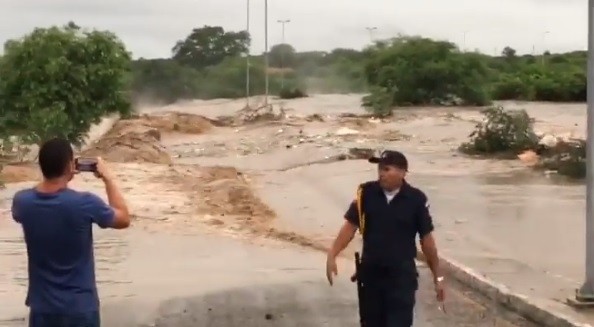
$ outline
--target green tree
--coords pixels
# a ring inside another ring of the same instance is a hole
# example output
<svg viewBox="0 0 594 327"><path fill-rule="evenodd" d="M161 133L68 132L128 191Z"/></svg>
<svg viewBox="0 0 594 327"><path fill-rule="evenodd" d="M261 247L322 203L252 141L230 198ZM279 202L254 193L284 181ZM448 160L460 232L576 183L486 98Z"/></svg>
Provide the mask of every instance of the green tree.
<svg viewBox="0 0 594 327"><path fill-rule="evenodd" d="M272 47L269 53L269 64L271 67L284 68L293 68L296 62L295 49L289 44L277 44Z"/></svg>
<svg viewBox="0 0 594 327"><path fill-rule="evenodd" d="M71 23L62 27L38 28L21 39L8 41L5 45L5 52L0 61L0 115L0 139L4 139L9 135L19 136L23 142L30 144L39 143L51 137L64 137L75 144L80 145L93 123L97 123L106 115L114 113L127 115L131 109L129 96L126 92L130 62L130 56L122 43L114 34L104 31L86 31Z"/></svg>
<svg viewBox="0 0 594 327"><path fill-rule="evenodd" d="M337 60L346 59L352 62L354 62L365 59L365 55L363 52L353 49L339 48L332 50L329 54L324 57L325 63L331 63Z"/></svg>
<svg viewBox="0 0 594 327"><path fill-rule="evenodd" d="M394 92L392 99L392 105L421 105L428 104L443 105L450 104L483 105L489 102L486 86L489 79L489 70L481 56L473 53L460 53L453 43L417 37L401 37L391 41L390 45L370 50L371 57L365 68L365 75L369 85ZM369 98L365 103L374 103Z"/></svg>
<svg viewBox="0 0 594 327"><path fill-rule="evenodd" d="M250 37L249 33L245 31L235 32L226 32L221 26L208 26L206 25L201 28L196 28L183 40L178 41L172 50L174 60L182 64L199 69L219 64L228 57L235 57L246 53L250 45Z"/></svg>
<svg viewBox="0 0 594 327"><path fill-rule="evenodd" d="M516 57L516 50L508 46L506 46L502 51L502 56L506 58L511 59Z"/></svg>
<svg viewBox="0 0 594 327"><path fill-rule="evenodd" d="M366 98L365 103L370 104L373 111L385 107L389 111L395 105L443 104L447 105L486 104L491 99L525 100L530 101L586 101L586 52L582 51L548 55L544 66L540 56L518 55L514 49L507 47L498 57L474 52L462 53L451 43L415 37L398 37L391 39L378 41L361 51L350 49L335 49L329 52L323 51L296 52L287 45L288 55L283 66L293 70L284 72L288 88L300 88L306 84L308 92L327 93L355 93L369 92L378 99ZM134 64L134 94L152 97L168 102L192 97L209 98L216 96L238 97L245 95L245 61L236 50L231 54L217 55L216 64L204 68L205 62L188 59L193 68L183 64L181 60L166 59L150 60L140 60ZM255 81L262 72L263 55L254 55L252 59L252 95L264 92L260 81ZM272 67L281 67L280 52L286 45L275 45L271 51L269 60ZM268 71L271 80L271 92L276 93L274 82L280 78L280 71L272 69ZM214 85L214 80L229 83L224 85ZM189 50L195 50L190 41ZM387 100L391 101L388 106L384 106Z"/></svg>

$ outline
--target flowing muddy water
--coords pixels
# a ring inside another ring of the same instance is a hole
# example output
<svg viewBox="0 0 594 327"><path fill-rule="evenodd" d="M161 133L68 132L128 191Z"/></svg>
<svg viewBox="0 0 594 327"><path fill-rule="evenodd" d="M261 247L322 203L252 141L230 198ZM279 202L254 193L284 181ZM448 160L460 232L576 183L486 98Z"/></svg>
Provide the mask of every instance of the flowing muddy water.
<svg viewBox="0 0 594 327"><path fill-rule="evenodd" d="M485 274L522 292L548 301L568 296L581 278L583 254L584 189L582 185L561 181L527 169L517 161L477 160L456 154L455 149L467 136L481 116L478 109L418 108L398 111L394 119L386 122L363 118L339 117L341 113L361 113L359 95L328 95L283 102L289 117L282 121L232 127L215 127L202 134L166 133L160 141L173 158L173 164L121 163L113 165L135 215L134 229L127 231L97 231L97 269L104 309L119 318L108 326L128 326L153 319L159 302L174 297L188 296L220 289L239 288L256 283L285 283L319 277L319 257L273 242L250 239L250 246L222 241L213 235L225 234L230 237L245 239L247 235L266 235L312 246L328 245L342 221L342 216L359 182L374 178L375 168L362 160L337 160L351 148L396 148L408 155L411 169L410 180L429 194L442 251ZM0 195L0 267L11 267L0 272L0 321L18 320L24 313L23 301L26 282L26 259L20 228L10 220L9 205L13 191L32 183L11 184ZM536 129L546 132L583 134L586 105L561 105L508 103L507 106L525 108L537 120ZM146 108L151 111L175 111L198 114L212 118L231 114L244 106L242 101L215 100L190 102L161 108ZM101 185L92 178L83 175L74 182L76 188L95 190L102 195ZM255 186L257 194L277 213L277 220L267 207L248 196L245 186L248 182ZM206 168L210 166L231 166L243 173L225 168Z"/></svg>
<svg viewBox="0 0 594 327"><path fill-rule="evenodd" d="M467 137L481 116L478 108L418 108L397 110L394 120L387 123L349 126L361 132L348 138L332 135L346 122L330 123L311 123L300 126L270 126L243 132L239 130L201 137L179 149L182 154L180 161L205 164L224 163L258 175L259 193L281 218L276 225L308 235L322 243L328 243L342 222L341 217L352 198L357 184L375 177L375 168L362 161L342 161L318 164L350 147L394 148L408 154L411 170L409 180L426 191L430 198L442 252L485 275L523 294L542 300L542 304L566 312L571 311L558 303L570 297L583 279L585 190L583 184L529 170L518 161L486 160L473 159L457 154L455 150ZM542 133L568 134L578 137L585 135L585 104L564 104L503 102L504 107L512 109L523 108L536 120L535 129ZM284 105L303 115L317 113L323 116L346 112L357 113L361 111L357 96L322 96L289 102ZM185 154L184 150L210 146L213 139L220 144L232 144L239 141L263 148L274 141L274 148L254 154L213 155ZM214 109L204 103L196 103L208 114ZM389 131L404 136L392 138L386 137ZM326 142L306 141L310 139L319 140L321 134ZM298 135L296 140L287 135Z"/></svg>

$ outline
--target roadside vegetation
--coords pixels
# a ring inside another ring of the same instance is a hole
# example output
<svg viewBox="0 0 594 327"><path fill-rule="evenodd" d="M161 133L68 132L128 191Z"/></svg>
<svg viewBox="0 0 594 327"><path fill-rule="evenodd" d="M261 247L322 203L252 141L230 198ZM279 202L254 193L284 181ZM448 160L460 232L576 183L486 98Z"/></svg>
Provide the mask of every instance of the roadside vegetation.
<svg viewBox="0 0 594 327"><path fill-rule="evenodd" d="M198 26L172 45L170 58L133 59L123 44L112 32L83 29L72 22L60 27L38 28L21 38L6 42L0 65L0 163L22 158L27 145L36 145L53 136L64 136L77 145L82 143L91 125L110 115L130 115L134 101L148 101L167 104L186 99L239 98L246 95L246 56L251 37L246 31L227 31L217 26ZM289 44L274 44L269 53L269 69L265 68L263 54L251 55L250 95L264 94L264 79L268 75L270 93L286 99L304 97L314 93L365 93L362 103L370 113L380 116L390 116L393 108L419 105L478 106L488 105L495 100L559 101L586 101L586 52L574 52L562 54L517 55L514 49L505 48L499 56L490 56L476 52L463 52L454 43L419 37L400 36L392 39L375 42L362 50L346 49L300 52ZM512 124L502 130L505 135L495 134L488 128L475 136L464 150L480 152L518 151L534 143L533 135L522 134L522 128L532 128L528 122L525 126ZM490 110L491 119L507 119L519 123L522 118L507 116L498 107Z"/></svg>
<svg viewBox="0 0 594 327"><path fill-rule="evenodd" d="M289 98L315 93L370 93L363 101L371 113L382 115L390 114L391 107L423 105L488 105L494 100L551 101L577 102L586 100L586 52L574 52L562 54L518 55L514 49L507 47L497 56L461 51L454 43L419 37L400 36L389 40L379 41L362 50L338 49L328 52L319 51L299 52L290 44L279 44L272 46L269 55L269 70L265 72L263 54L251 55L251 95L264 94L264 76L268 73L271 94ZM204 26L193 30L188 36L174 45L171 58L141 59L133 62L133 94L167 102L183 99L239 98L245 96L245 56L250 43L249 35L243 32L226 31L219 27Z"/></svg>
<svg viewBox="0 0 594 327"><path fill-rule="evenodd" d="M525 110L505 110L502 106L488 108L483 111L484 119L476 125L474 129L469 136L469 141L461 145L459 149L461 152L472 155L494 156L503 157L514 158L524 151L534 149L538 146L539 139L533 129L533 119L529 117Z"/></svg>
<svg viewBox="0 0 594 327"><path fill-rule="evenodd" d="M6 42L4 49L4 54L0 59L0 147L4 154L14 152L23 144L39 144L49 138L57 136L66 138L76 145L81 145L92 124L100 122L103 117L113 114L128 115L132 109L128 86L129 84L131 56L117 36L109 32L82 29L73 23L62 27L38 28L23 38Z"/></svg>
<svg viewBox="0 0 594 327"><path fill-rule="evenodd" d="M484 119L476 125L474 130L470 133L468 142L462 144L459 148L460 152L470 155L489 158L514 159L526 157L528 165L534 168L554 172L558 174L578 179L585 178L586 172L586 141L579 139L563 138L549 134L538 135L533 128L533 119L523 110L506 110L502 107L490 107L483 111Z"/></svg>

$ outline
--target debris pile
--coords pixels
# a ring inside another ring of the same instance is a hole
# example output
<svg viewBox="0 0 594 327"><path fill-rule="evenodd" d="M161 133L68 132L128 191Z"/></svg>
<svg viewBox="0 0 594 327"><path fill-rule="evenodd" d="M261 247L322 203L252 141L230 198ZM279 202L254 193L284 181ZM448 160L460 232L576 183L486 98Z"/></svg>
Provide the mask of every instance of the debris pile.
<svg viewBox="0 0 594 327"><path fill-rule="evenodd" d="M211 224L234 229L260 233L268 228L268 224L275 216L274 212L256 196L251 188L247 177L233 167L217 166L209 167L187 166L174 167L176 174L167 177L169 181L175 180L186 187L200 201L195 201L199 213L208 214Z"/></svg>
<svg viewBox="0 0 594 327"><path fill-rule="evenodd" d="M178 112L169 112L161 114L150 114L152 115L145 114L140 116L134 117L137 121L138 124L140 124L155 128L164 133L171 132L176 132L190 134L201 134L207 132L213 128L218 123L215 121L207 118L203 116Z"/></svg>
<svg viewBox="0 0 594 327"><path fill-rule="evenodd" d="M574 178L585 178L586 174L586 141L579 139L571 139L567 140L559 139L552 147L542 146L537 149L540 160L536 167L556 172L561 175L562 175Z"/></svg>
<svg viewBox="0 0 594 327"><path fill-rule="evenodd" d="M277 109L271 104L253 108L251 107L246 107L238 111L233 116L222 116L216 118L223 126L239 126L261 122L274 121L282 121L287 117L286 112L282 107Z"/></svg>

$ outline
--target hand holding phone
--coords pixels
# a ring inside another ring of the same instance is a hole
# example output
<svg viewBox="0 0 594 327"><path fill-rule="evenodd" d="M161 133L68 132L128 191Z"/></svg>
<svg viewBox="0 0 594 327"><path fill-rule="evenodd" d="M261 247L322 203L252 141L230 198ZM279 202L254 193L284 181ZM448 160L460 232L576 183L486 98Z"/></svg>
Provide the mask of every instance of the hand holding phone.
<svg viewBox="0 0 594 327"><path fill-rule="evenodd" d="M96 173L97 171L98 159L96 158L91 158L79 157L75 159L75 167L76 171L81 172L91 172Z"/></svg>

